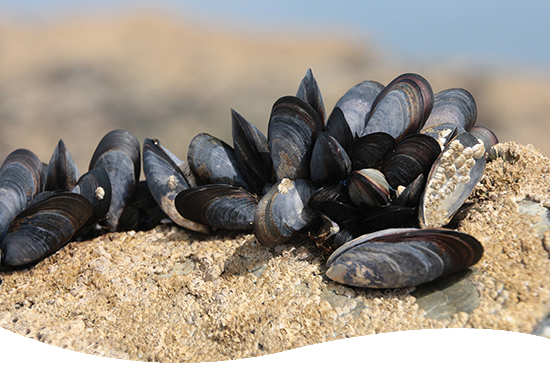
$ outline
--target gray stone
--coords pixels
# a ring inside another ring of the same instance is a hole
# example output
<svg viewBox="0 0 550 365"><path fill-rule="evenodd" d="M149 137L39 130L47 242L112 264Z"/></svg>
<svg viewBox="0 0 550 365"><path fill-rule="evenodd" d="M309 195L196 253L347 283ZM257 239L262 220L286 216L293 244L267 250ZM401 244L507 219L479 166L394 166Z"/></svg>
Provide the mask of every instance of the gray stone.
<svg viewBox="0 0 550 365"><path fill-rule="evenodd" d="M540 220L534 224L538 236L542 239L544 236L544 232L550 230L550 210L542 205L541 203L536 202L529 199L525 199L518 202L518 210L520 214L528 214L536 217L540 217Z"/></svg>
<svg viewBox="0 0 550 365"><path fill-rule="evenodd" d="M477 289L468 278L472 274L472 270L466 270L465 272L435 281L418 287L412 294L416 299L416 303L426 312L425 317L432 319L443 320L452 320L453 315L460 312L470 313L479 306L480 300L479 293Z"/></svg>

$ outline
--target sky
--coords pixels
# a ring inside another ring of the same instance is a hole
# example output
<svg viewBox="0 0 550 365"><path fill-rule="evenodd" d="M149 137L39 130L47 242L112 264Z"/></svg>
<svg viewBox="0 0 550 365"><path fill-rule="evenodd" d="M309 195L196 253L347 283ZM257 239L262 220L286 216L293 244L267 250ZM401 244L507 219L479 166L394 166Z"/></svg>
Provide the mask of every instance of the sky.
<svg viewBox="0 0 550 365"><path fill-rule="evenodd" d="M426 1L394 0L377 1L345 0L334 1L290 0L265 1L241 0L225 1L203 0L178 1L172 0L156 0L155 4L174 14L193 18L201 23L266 33L281 30L286 32L299 31L310 34L320 30L324 32L336 31L370 38L396 55L416 59L447 60L457 58L482 64L514 65L550 69L550 22L547 18L550 14L550 0L503 1L499 0L430 0ZM38 0L19 1L7 0L0 3L0 14L24 20L53 19L59 14L66 15L74 12L119 13L136 6L137 1L123 0ZM138 1L141 6L153 2Z"/></svg>

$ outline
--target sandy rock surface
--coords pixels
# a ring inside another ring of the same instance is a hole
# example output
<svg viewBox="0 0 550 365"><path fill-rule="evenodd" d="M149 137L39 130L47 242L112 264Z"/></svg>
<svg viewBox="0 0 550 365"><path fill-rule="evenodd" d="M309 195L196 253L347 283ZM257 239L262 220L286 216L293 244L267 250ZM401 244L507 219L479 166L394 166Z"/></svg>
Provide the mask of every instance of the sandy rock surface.
<svg viewBox="0 0 550 365"><path fill-rule="evenodd" d="M334 283L325 276L326 267L319 251L305 235L273 249L260 246L251 233L222 232L207 236L189 232L176 226L162 225L148 232L129 232L108 234L86 242L74 242L34 267L23 271L0 273L0 326L21 335L57 346L90 354L133 360L168 362L196 362L236 359L268 354L317 343L361 335L417 329L467 327L504 330L528 333L550 312L550 220L550 161L535 148L510 142L496 146L483 178L470 198L471 205L457 229L473 235L484 245L485 254L479 263L465 272L417 287L391 290L376 290L352 288Z"/></svg>

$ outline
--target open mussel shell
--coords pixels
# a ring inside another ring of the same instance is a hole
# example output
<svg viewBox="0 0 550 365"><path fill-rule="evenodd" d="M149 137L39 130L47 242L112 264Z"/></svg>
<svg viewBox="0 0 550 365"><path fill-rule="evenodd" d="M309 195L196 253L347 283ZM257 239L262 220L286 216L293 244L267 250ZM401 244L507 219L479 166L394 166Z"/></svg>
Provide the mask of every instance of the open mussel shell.
<svg viewBox="0 0 550 365"><path fill-rule="evenodd" d="M2 244L2 265L10 267L26 266L37 262L56 251L68 242L74 235L89 219L92 215L93 209L92 205L85 197L74 193L65 192L52 195L18 214L13 221Z"/></svg>
<svg viewBox="0 0 550 365"><path fill-rule="evenodd" d="M189 183L176 161L166 148L162 147L158 140L150 139L145 139L143 146L143 163L144 173L149 190L152 196L158 205L174 223L185 228L204 233L210 232L208 228L202 224L184 218L177 210L175 204L176 195L190 187Z"/></svg>
<svg viewBox="0 0 550 365"><path fill-rule="evenodd" d="M77 166L62 139L59 141L51 157L46 170L46 189L51 191L59 189L61 190L70 191L76 184L80 177L80 173Z"/></svg>
<svg viewBox="0 0 550 365"><path fill-rule="evenodd" d="M453 88L441 91L435 94L433 108L423 128L426 129L439 125L446 124L452 124L460 127L467 132L474 126L477 118L477 109L474 97L466 90L459 88Z"/></svg>
<svg viewBox="0 0 550 365"><path fill-rule="evenodd" d="M256 238L262 245L272 247L285 242L313 222L317 215L307 204L313 191L308 182L304 180L299 180L293 181L289 179L284 179L273 186L261 199L256 208L254 223L254 230Z"/></svg>
<svg viewBox="0 0 550 365"><path fill-rule="evenodd" d="M363 169L358 171L352 171L350 177L348 184L348 196L356 205L379 206L388 204L390 200L390 187L383 174L379 170L373 169Z"/></svg>
<svg viewBox="0 0 550 365"><path fill-rule="evenodd" d="M185 190L178 194L175 201L175 205L179 213L187 219L207 225L214 228L233 230L242 229L253 229L255 210L259 199L244 189L228 185L218 184L211 185L205 185Z"/></svg>
<svg viewBox="0 0 550 365"><path fill-rule="evenodd" d="M214 184L226 184L244 188L248 190L251 189L241 169L233 148L221 140L207 133L200 133L191 140L188 151L188 162L189 166L197 178L199 185Z"/></svg>
<svg viewBox="0 0 550 365"><path fill-rule="evenodd" d="M10 224L16 215L26 208L31 201L37 194L43 190L44 184L44 166L37 156L31 151L24 149L18 149L9 154L0 168L0 241L4 236Z"/></svg>
<svg viewBox="0 0 550 365"><path fill-rule="evenodd" d="M328 269L326 273L328 277L337 282L352 286L383 289L415 286L432 281L438 278L453 274L472 266L480 260L483 254L483 247L475 238L467 234L447 229L410 229L389 229L361 236L348 242L342 246L331 255L327 262Z"/></svg>
<svg viewBox="0 0 550 365"><path fill-rule="evenodd" d="M123 210L134 192L139 180L141 165L140 146L139 142L135 136L128 132L123 130L114 130L105 135L98 145L92 157L89 170L101 167L108 173L111 184L111 202L107 217L103 224L106 229L110 231L115 231L119 229L118 223Z"/></svg>
<svg viewBox="0 0 550 365"><path fill-rule="evenodd" d="M308 69L304 77L301 82L297 91L296 96L301 99L308 103L318 114L323 122L324 123L326 119L326 113L320 89L315 78L314 77L311 69Z"/></svg>
<svg viewBox="0 0 550 365"><path fill-rule="evenodd" d="M427 179L426 187L420 201L419 219L421 227L440 227L448 224L454 214L466 200L483 174L486 165L484 144L471 134L467 132L457 136L447 145L433 165Z"/></svg>
<svg viewBox="0 0 550 365"><path fill-rule="evenodd" d="M361 135L365 135L377 132L384 132L389 134L397 140L398 140L410 134L417 133L423 126L433 106L433 92L429 83L422 76L415 74L405 74L396 78L382 90L373 103L372 108L367 117L365 129Z"/></svg>
<svg viewBox="0 0 550 365"><path fill-rule="evenodd" d="M378 132L376 133L372 133L356 139L353 143L350 154L353 170L359 170L367 168L376 168L387 154L391 151L395 145L395 139L389 134L382 132Z"/></svg>
<svg viewBox="0 0 550 365"><path fill-rule="evenodd" d="M74 187L71 191L73 193L80 194L89 200L93 207L93 214L89 221L95 222L105 218L110 207L112 198L111 195L111 185L109 177L106 171L102 168L95 168L81 176Z"/></svg>
<svg viewBox="0 0 550 365"><path fill-rule="evenodd" d="M273 106L268 127L268 138L269 146L277 181L287 178L291 180L304 179L309 179L310 158L314 142L318 133L323 127L323 122L316 111L307 103L296 97L290 96L286 96L277 100Z"/></svg>
<svg viewBox="0 0 550 365"><path fill-rule="evenodd" d="M441 147L434 139L428 136L417 133L406 137L397 143L394 151L385 158L379 170L384 174L390 186L395 190L400 186L407 186L421 174L427 175L429 172L434 162L441 153Z"/></svg>
<svg viewBox="0 0 550 365"><path fill-rule="evenodd" d="M264 186L270 183L275 179L271 157L269 153L269 146L266 137L252 124L247 121L239 114L232 109L232 134L235 154L238 161L243 172L247 177L252 189L256 193L261 194Z"/></svg>
<svg viewBox="0 0 550 365"><path fill-rule="evenodd" d="M351 161L343 147L339 144L337 140L330 136L327 136L323 131L319 131L313 148L310 164L310 178L313 183L318 185L322 183L339 182L351 172Z"/></svg>
<svg viewBox="0 0 550 365"><path fill-rule="evenodd" d="M341 109L349 126L353 136L362 136L365 125L365 118L370 111L374 101L378 95L385 87L377 81L368 81L364 81L351 88L337 101L336 106Z"/></svg>

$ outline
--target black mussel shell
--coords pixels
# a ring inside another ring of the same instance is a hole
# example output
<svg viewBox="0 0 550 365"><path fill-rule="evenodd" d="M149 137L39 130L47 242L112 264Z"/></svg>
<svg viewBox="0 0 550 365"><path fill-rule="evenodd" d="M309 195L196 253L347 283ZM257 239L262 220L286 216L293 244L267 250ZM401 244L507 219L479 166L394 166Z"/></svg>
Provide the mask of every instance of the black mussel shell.
<svg viewBox="0 0 550 365"><path fill-rule="evenodd" d="M93 208L90 202L85 197L74 193L66 192L55 194L23 211L15 217L2 244L2 266L17 267L30 265L36 263L65 245L73 236L92 216Z"/></svg>
<svg viewBox="0 0 550 365"><path fill-rule="evenodd" d="M251 190L242 171L234 150L231 146L219 139L207 133L200 133L191 140L188 151L188 163L191 169L197 178L200 185L213 184L225 184L240 187Z"/></svg>
<svg viewBox="0 0 550 365"><path fill-rule="evenodd" d="M105 218L110 207L112 198L111 195L111 185L109 177L106 171L102 168L95 168L80 177L75 186L71 191L73 193L80 194L89 200L93 207L93 214L89 221L96 222Z"/></svg>
<svg viewBox="0 0 550 365"><path fill-rule="evenodd" d="M313 75L311 69L308 69L304 77L301 82L297 92L295 96L306 102L316 111L323 122L324 123L326 119L326 114L324 104L322 97L321 92L316 80Z"/></svg>
<svg viewBox="0 0 550 365"><path fill-rule="evenodd" d="M483 254L483 247L475 238L464 233L445 229L412 229L389 229L361 236L346 243L332 254L327 261L327 276L333 280L347 285L372 288L395 288L416 286L461 271L478 262Z"/></svg>
<svg viewBox="0 0 550 365"><path fill-rule="evenodd" d="M313 209L319 210L319 205L326 201L337 201L345 203L350 204L351 202L347 193L347 189L344 184L339 182L340 183L326 184L315 190L311 196L309 201L308 206Z"/></svg>
<svg viewBox="0 0 550 365"><path fill-rule="evenodd" d="M395 146L395 150L385 158L379 170L383 173L391 187L395 190L400 186L407 186L421 174L427 175L435 161L441 152L441 146L432 138L422 134L413 134L403 139Z"/></svg>
<svg viewBox="0 0 550 365"><path fill-rule="evenodd" d="M122 230L127 231L131 230L140 231L144 231L149 230L155 227L165 219L169 219L169 218L156 202L150 191L146 181L140 181L134 193L125 208L120 218L119 224Z"/></svg>
<svg viewBox="0 0 550 365"><path fill-rule="evenodd" d="M235 154L238 161L243 172L247 178L252 189L256 194L261 194L264 186L274 181L275 177L267 139L255 126L247 121L239 114L232 109L232 134Z"/></svg>
<svg viewBox="0 0 550 365"><path fill-rule="evenodd" d="M435 139L440 145L442 150L445 145L459 134L467 132L463 128L455 124L449 123L446 123L424 128L419 132Z"/></svg>
<svg viewBox="0 0 550 365"><path fill-rule="evenodd" d="M353 202L358 205L364 205L373 207L388 204L390 200L390 187L383 174L379 170L373 169L363 169L358 171L352 171L350 177L348 184L348 195Z"/></svg>
<svg viewBox="0 0 550 365"><path fill-rule="evenodd" d="M228 185L218 184L200 186L183 191L176 196L175 204L178 211L182 216L190 220L197 222L216 228L232 230L253 228L255 209L258 203L258 198L244 189Z"/></svg>
<svg viewBox="0 0 550 365"><path fill-rule="evenodd" d="M382 207L377 207L362 211L361 217L353 228L352 232L355 237L368 233L391 228L395 228L418 227L418 211L416 207L409 207L403 206L389 205Z"/></svg>
<svg viewBox="0 0 550 365"><path fill-rule="evenodd" d="M429 83L422 76L415 74L405 74L396 78L382 90L375 100L366 120L366 125L362 135L378 132L384 132L393 136L397 141L410 134L418 133L424 124L433 106L433 92Z"/></svg>
<svg viewBox="0 0 550 365"><path fill-rule="evenodd" d="M310 178L313 183L317 185L324 183L339 182L349 174L351 170L351 161L343 147L339 144L337 140L330 136L327 136L323 131L319 131L313 148L310 165Z"/></svg>
<svg viewBox="0 0 550 365"><path fill-rule="evenodd" d="M268 127L268 138L269 146L277 181L287 178L291 180L304 179L309 179L309 174L310 158L314 142L318 132L323 128L323 122L316 111L307 103L296 97L290 96L286 96L277 100L273 106Z"/></svg>
<svg viewBox="0 0 550 365"><path fill-rule="evenodd" d="M128 132L123 130L114 130L105 135L98 145L92 157L90 164L90 170L100 167L104 169L109 176L111 184L111 202L107 217L103 224L108 231L115 231L120 229L119 224L120 216L135 190L139 180L141 165L140 146L139 142L135 136Z"/></svg>
<svg viewBox="0 0 550 365"><path fill-rule="evenodd" d="M133 167L134 179L138 182L141 169L141 160L140 145L138 140L134 135L127 131L118 129L120 130L114 130L106 134L99 143L90 161L89 170L94 168L101 156L111 151L120 151L125 153L130 158Z"/></svg>
<svg viewBox="0 0 550 365"><path fill-rule="evenodd" d="M329 117L326 125L324 131L327 136L330 136L337 140L340 145L349 153L352 145L354 141L354 136L348 124L342 111L339 107L335 107Z"/></svg>
<svg viewBox="0 0 550 365"><path fill-rule="evenodd" d="M190 182L194 182L194 178L188 178L193 174L190 172L184 173L187 169L187 164L176 157L167 149L163 147L157 139L145 139L143 146L143 165L144 173L149 192L158 205L171 220L179 226L203 233L208 233L210 229L202 224L184 218L177 210L175 204L176 197L180 192L190 188ZM136 216L132 219L126 218L126 225L132 225L132 220L136 225L142 219ZM141 211L135 207L125 214L128 215L132 210L136 215Z"/></svg>
<svg viewBox="0 0 550 365"><path fill-rule="evenodd" d="M426 181L426 178L424 174L419 174L417 178L404 188L401 185L396 191L396 197L391 201L391 205L412 207L417 207L424 189Z"/></svg>
<svg viewBox="0 0 550 365"><path fill-rule="evenodd" d="M80 173L71 155L63 141L60 139L51 157L46 170L46 190L52 191L59 189L69 191L75 186L80 177Z"/></svg>
<svg viewBox="0 0 550 365"><path fill-rule="evenodd" d="M24 149L18 149L9 154L0 168L0 241L3 239L10 224L16 215L26 208L35 196L44 189L44 166L37 156L31 151Z"/></svg>
<svg viewBox="0 0 550 365"><path fill-rule="evenodd" d="M370 111L374 101L380 92L384 89L383 85L375 81L363 81L350 89L337 101L336 106L341 109L349 126L353 136L362 136L365 125L365 118Z"/></svg>
<svg viewBox="0 0 550 365"><path fill-rule="evenodd" d="M261 199L256 209L254 221L254 230L256 238L262 245L272 247L285 242L312 223L317 218L317 214L311 209L307 205L313 190L307 181L303 180L299 180L293 181L288 179L284 179L273 186Z"/></svg>
<svg viewBox="0 0 550 365"><path fill-rule="evenodd" d="M351 149L350 158L352 162L352 170L359 170L367 168L377 168L385 156L390 152L391 152L395 145L395 139L389 134L382 132L375 133L372 133L356 139L354 141Z"/></svg>
<svg viewBox="0 0 550 365"><path fill-rule="evenodd" d="M423 128L425 129L444 124L451 124L459 126L465 131L469 131L475 124L477 117L477 109L475 100L469 92L461 88L445 89L434 95L434 103L433 108Z"/></svg>
<svg viewBox="0 0 550 365"><path fill-rule="evenodd" d="M485 149L486 153L490 151L493 146L499 143L497 136L489 129L485 127L481 126L473 126L470 131L470 133L483 142Z"/></svg>
<svg viewBox="0 0 550 365"><path fill-rule="evenodd" d="M425 189L421 198L419 214L420 227L440 227L448 224L452 217L469 196L483 175L486 162L484 144L471 134L467 132L457 136L448 144L434 163L428 176Z"/></svg>
<svg viewBox="0 0 550 365"><path fill-rule="evenodd" d="M324 214L336 223L341 229L352 230L357 224L361 216L361 209L351 204L339 201L324 201L320 202L315 210Z"/></svg>

